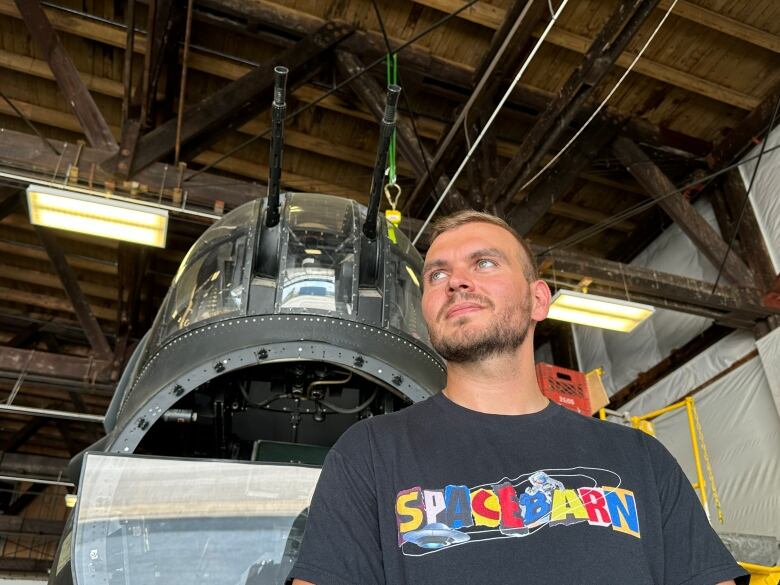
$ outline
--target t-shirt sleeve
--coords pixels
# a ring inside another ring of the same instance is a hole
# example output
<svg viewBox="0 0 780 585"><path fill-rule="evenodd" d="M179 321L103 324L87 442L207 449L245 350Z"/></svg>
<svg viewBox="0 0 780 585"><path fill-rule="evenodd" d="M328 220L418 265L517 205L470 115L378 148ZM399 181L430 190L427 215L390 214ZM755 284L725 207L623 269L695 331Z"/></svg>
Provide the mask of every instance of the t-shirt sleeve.
<svg viewBox="0 0 780 585"><path fill-rule="evenodd" d="M664 566L665 575L664 583L668 585L712 585L747 574L735 561L711 526L696 492L676 460L660 442L641 432L648 448L659 491L662 519Z"/></svg>
<svg viewBox="0 0 780 585"><path fill-rule="evenodd" d="M313 496L299 556L288 578L288 584L294 577L320 585L384 585L381 552L379 540L375 487L370 463L364 457L348 457L339 450L337 444L328 454ZM347 454L353 450L346 449Z"/></svg>

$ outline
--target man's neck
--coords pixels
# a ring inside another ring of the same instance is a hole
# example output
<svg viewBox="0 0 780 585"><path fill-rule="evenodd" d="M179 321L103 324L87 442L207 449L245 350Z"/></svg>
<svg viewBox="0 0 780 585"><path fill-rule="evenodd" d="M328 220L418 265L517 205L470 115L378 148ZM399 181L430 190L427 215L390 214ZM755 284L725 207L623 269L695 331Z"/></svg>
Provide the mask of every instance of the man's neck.
<svg viewBox="0 0 780 585"><path fill-rule="evenodd" d="M448 363L448 379L444 394L455 403L471 410L489 414L514 415L529 414L541 411L549 402L542 394L539 388L535 371L530 337L515 353L497 356L471 363Z"/></svg>

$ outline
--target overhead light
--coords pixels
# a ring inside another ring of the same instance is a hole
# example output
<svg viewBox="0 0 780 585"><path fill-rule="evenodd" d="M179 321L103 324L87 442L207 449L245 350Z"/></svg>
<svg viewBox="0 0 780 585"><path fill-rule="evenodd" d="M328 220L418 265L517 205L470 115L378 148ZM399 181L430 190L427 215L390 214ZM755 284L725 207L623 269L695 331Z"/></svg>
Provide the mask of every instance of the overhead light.
<svg viewBox="0 0 780 585"><path fill-rule="evenodd" d="M654 307L647 305L568 290L560 290L554 295L548 314L548 318L594 327L624 332L630 332L640 323L649 317L654 313Z"/></svg>
<svg viewBox="0 0 780 585"><path fill-rule="evenodd" d="M319 249L305 249L304 252L308 255L321 255L322 253L323 252Z"/></svg>
<svg viewBox="0 0 780 585"><path fill-rule="evenodd" d="M31 184L26 191L31 224L113 239L132 242L150 246L164 248L166 243L168 216L167 211L118 200L55 189Z"/></svg>

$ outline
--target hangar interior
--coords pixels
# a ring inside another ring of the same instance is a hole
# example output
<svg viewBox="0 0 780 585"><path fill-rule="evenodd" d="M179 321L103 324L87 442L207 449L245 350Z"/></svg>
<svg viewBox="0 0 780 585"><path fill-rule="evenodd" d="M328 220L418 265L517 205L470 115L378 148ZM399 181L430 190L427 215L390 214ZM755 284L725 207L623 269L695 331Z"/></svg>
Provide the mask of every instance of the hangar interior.
<svg viewBox="0 0 780 585"><path fill-rule="evenodd" d="M104 437L108 406L144 335L165 326L154 320L186 266L198 259L189 251L207 229L237 207L266 197L275 158L269 147L273 132L274 66L289 68L280 184L282 193L334 195L366 206L369 202L388 83L402 87L388 174L392 187L381 194L381 208L401 211L398 241L414 240L424 255L427 219L464 209L486 210L504 218L531 243L542 277L552 288L650 305L654 314L628 334L550 319L536 327L536 355L539 361L586 373L600 368L611 420L651 413L693 396L698 408L694 431L682 409L655 418L655 431L695 484L698 470L690 445L693 432L704 438L703 469L713 527L762 566L780 565L780 116L780 3L772 0L209 0L0 0L0 525L0 573L9 579L46 580L69 512L65 496L74 491L66 470L69 460ZM145 205L169 213L165 244L155 247L34 225L30 215L29 185ZM331 209L294 194L284 208L316 209L323 221L359 224L360 212ZM289 227L289 251L307 250L307 232ZM357 403L374 394L359 384L341 399ZM267 384L309 373L268 370ZM407 332L422 326L406 309L398 309ZM289 280L290 299L311 293ZM404 401L398 393L384 407L397 409ZM230 459L239 451L227 448L213 457ZM192 303L172 312L181 322ZM182 431L155 430L180 441Z"/></svg>

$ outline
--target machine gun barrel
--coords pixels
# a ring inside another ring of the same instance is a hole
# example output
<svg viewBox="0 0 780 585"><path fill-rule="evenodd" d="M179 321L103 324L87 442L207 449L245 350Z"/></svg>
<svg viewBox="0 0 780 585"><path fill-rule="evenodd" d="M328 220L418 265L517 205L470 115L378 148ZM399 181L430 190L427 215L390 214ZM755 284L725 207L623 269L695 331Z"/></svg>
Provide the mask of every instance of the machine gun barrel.
<svg viewBox="0 0 780 585"><path fill-rule="evenodd" d="M266 227L275 227L280 220L279 207L280 184L284 130L284 120L286 113L286 86L289 70L283 66L275 66L274 71L274 98L272 106L271 138L269 164L268 194L266 220Z"/></svg>
<svg viewBox="0 0 780 585"><path fill-rule="evenodd" d="M392 134L395 129L397 104L401 90L400 86L392 84L388 86L386 106L384 116L381 122L376 161L373 172L370 198L363 230L364 235L370 240L375 239L377 234L376 229L376 222L381 198L388 152Z"/></svg>

